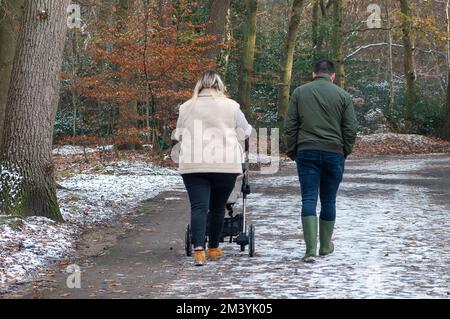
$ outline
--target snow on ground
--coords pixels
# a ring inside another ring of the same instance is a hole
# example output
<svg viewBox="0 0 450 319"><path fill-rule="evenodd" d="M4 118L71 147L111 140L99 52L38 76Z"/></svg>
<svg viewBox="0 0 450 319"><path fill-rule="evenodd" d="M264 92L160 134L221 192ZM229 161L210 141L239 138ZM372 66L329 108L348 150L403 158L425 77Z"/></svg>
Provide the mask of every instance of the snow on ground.
<svg viewBox="0 0 450 319"><path fill-rule="evenodd" d="M249 163L256 163L265 164L276 163L280 162L280 157L267 155L268 154L262 154L250 153L249 156Z"/></svg>
<svg viewBox="0 0 450 319"><path fill-rule="evenodd" d="M415 158L389 159L378 159L373 162L348 160L346 165L356 165L351 170L351 177L365 178L380 179L380 178L387 179L411 180L416 179L422 180L439 179L438 177L423 176L422 171L431 161L434 168L449 168L449 160L445 157L437 157L433 158L430 156L439 156L438 154L430 155L428 160L419 160Z"/></svg>
<svg viewBox="0 0 450 319"><path fill-rule="evenodd" d="M69 191L63 190L58 193L59 197L63 203L62 208L64 219L73 223L93 224L105 222L116 214L123 214L132 211L142 201L154 197L164 191L171 190L181 183L181 178L175 171L163 168L152 166L146 163L138 162L120 162L103 167L101 173L96 173L96 167L90 170L59 182L62 186L69 189Z"/></svg>
<svg viewBox="0 0 450 319"><path fill-rule="evenodd" d="M193 268L191 258L186 257L184 268L175 282L163 292L163 297L189 296L193 298L411 298L448 298L450 291L450 248L448 244L450 203L443 206L433 201L431 191L427 188L401 184L385 184L385 170L389 169L389 176L393 178L397 174L419 174L421 169L427 165L445 165L443 158L430 158L421 159L372 161L355 161L348 165L349 169L338 198L338 214L334 240L336 248L335 253L326 257L319 257L314 265L302 263L300 259L305 250L304 243L301 239L299 186L294 165L290 175L252 180L254 192L249 198L249 220L256 225L256 257L250 258L234 244L225 244L225 258L218 262L211 262L204 268ZM363 169L374 173L374 180L358 179ZM450 168L447 157L445 167Z"/></svg>
<svg viewBox="0 0 450 319"><path fill-rule="evenodd" d="M391 139L392 140L402 141L407 142L411 142L417 144L424 144L428 143L433 142L433 140L427 137L422 135L410 134L385 133L384 133L379 133L375 134L365 135L360 136L362 142L368 142L383 141Z"/></svg>
<svg viewBox="0 0 450 319"><path fill-rule="evenodd" d="M92 147L88 147L84 148L81 146L65 145L61 145L63 146L57 146L57 147L53 149L52 153L56 156L66 156L84 154L85 151L87 154L94 153L102 151L111 151L114 149L114 145L110 145L98 146L94 148ZM142 148L152 148L153 146L148 144L144 144Z"/></svg>
<svg viewBox="0 0 450 319"><path fill-rule="evenodd" d="M382 180L424 179L419 172L427 165L448 167L448 158L430 157L421 158L348 161L347 180L342 186L338 203L338 221L335 235L336 253L326 258L320 258L315 265L305 265L299 261L304 248L300 240L298 179L295 175L259 178L253 181L255 193L249 198L250 219L257 227L257 257L251 260L234 245L226 245L226 257L222 262L210 264L203 269L192 268L191 259L186 257L184 270L177 281L166 291L164 296L185 296L202 297L214 295L218 297L273 297L277 298L320 297L447 297L449 292L449 271L450 257L449 246L442 243L443 238L448 238L449 228L448 220L450 207L443 207L433 203L428 189L404 185L382 184ZM0 292L11 288L14 284L31 280L49 264L72 254L77 236L84 227L106 223L116 216L131 212L143 200L151 198L164 191L182 188L181 179L175 171L157 167L141 162L117 162L103 167L95 167L57 182L68 189L58 191L62 213L67 223L61 226L45 218L31 218L16 220L0 217ZM82 147L63 146L55 150L54 154L64 156L84 153ZM209 286L210 280L214 280L214 289ZM281 193L276 193L276 188L283 188ZM87 149L88 153L99 149Z"/></svg>
<svg viewBox="0 0 450 319"><path fill-rule="evenodd" d="M113 145L106 145L105 147L99 146L95 148L88 147L84 148L82 146L62 145L64 146L59 146L53 149L52 153L56 156L68 156L73 155L82 154L85 152L88 154L98 152L103 150L106 151L110 151L113 149Z"/></svg>
<svg viewBox="0 0 450 319"><path fill-rule="evenodd" d="M62 214L66 223L60 226L45 218L12 219L4 218L10 222L0 223L0 292L5 291L15 284L33 280L46 265L73 254L74 244L78 234L87 226L93 226L103 224L120 215L130 213L138 206L141 201L152 198L165 191L174 190L182 186L182 181L177 171L154 166L147 163L135 161L131 162L122 161L99 167L94 167L57 182L66 189L57 191ZM113 146L109 145L104 147L90 148L85 148L77 146L66 145L57 147L53 151L54 156L69 156L81 154L98 152L102 150L111 151ZM268 162L274 159L263 157ZM255 156L253 162L259 161Z"/></svg>
<svg viewBox="0 0 450 319"><path fill-rule="evenodd" d="M52 262L65 257L73 251L72 243L75 238L74 228L70 225L58 225L46 218L38 217L33 217L25 220L17 219L10 225L4 224L0 226L0 245L1 249L0 254L0 292L7 288L10 284L33 279L37 269Z"/></svg>
<svg viewBox="0 0 450 319"><path fill-rule="evenodd" d="M154 197L162 192L175 189L181 184L181 179L175 171L150 165L145 162L119 162L99 168L97 167L73 176L58 181L61 185L68 189L57 191L62 213L67 223L59 225L45 218L32 218L13 220L0 225L0 292L8 289L14 284L31 280L48 264L73 253L74 243L78 233L86 226L105 223L118 215L130 213L138 206L141 201ZM65 148L69 154L73 154L71 148Z"/></svg>

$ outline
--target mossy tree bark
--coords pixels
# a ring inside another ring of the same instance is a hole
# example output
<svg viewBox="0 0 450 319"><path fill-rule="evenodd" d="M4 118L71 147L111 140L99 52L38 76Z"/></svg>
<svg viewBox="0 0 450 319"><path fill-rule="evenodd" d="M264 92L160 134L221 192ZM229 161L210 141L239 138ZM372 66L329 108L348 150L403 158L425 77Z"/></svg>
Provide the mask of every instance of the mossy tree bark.
<svg viewBox="0 0 450 319"><path fill-rule="evenodd" d="M231 0L211 0L209 14L208 22L206 28L206 34L209 35L214 36L215 40L213 42L214 47L206 51L206 57L211 59L218 60L220 56L222 50L221 45L223 45L225 41L226 35L227 25L229 22L229 18L228 18L230 10Z"/></svg>
<svg viewBox="0 0 450 319"><path fill-rule="evenodd" d="M345 76L346 78L345 69L345 56L344 41L343 18L343 0L334 0L333 5L333 17L334 33L332 42L333 46L333 54L335 61L337 65L337 83L340 87L344 88L345 84Z"/></svg>
<svg viewBox="0 0 450 319"><path fill-rule="evenodd" d="M16 44L20 25L20 21L22 13L22 7L25 0L8 0L4 1L0 1L0 146L2 143L2 139L4 127L4 120L6 108L7 96L9 88L11 72L16 48Z"/></svg>
<svg viewBox="0 0 450 319"><path fill-rule="evenodd" d="M15 167L23 178L20 189L20 208L14 210L24 216L44 216L60 222L63 221L57 200L52 158L52 150L53 130L57 105L59 100L60 74L64 48L67 25L66 9L71 0L26 0L24 4L24 11L11 76L11 83L8 94L5 126L3 144L0 162L6 167Z"/></svg>
<svg viewBox="0 0 450 319"><path fill-rule="evenodd" d="M251 90L254 61L256 47L257 19L257 0L246 0L246 12L247 10L246 22L244 28L244 45L242 59L240 80L239 83L239 102L244 110L247 110L251 104Z"/></svg>
<svg viewBox="0 0 450 319"><path fill-rule="evenodd" d="M400 5L402 16L402 37L404 48L404 71L406 80L405 107L405 117L408 123L410 123L412 119L413 114L413 109L416 102L417 95L416 94L415 81L416 77L415 73L414 50L411 34L412 28L412 23L410 13L409 0L400 0Z"/></svg>
<svg viewBox="0 0 450 319"><path fill-rule="evenodd" d="M281 63L281 81L279 89L278 102L278 122L281 127L283 125L289 102L291 85L293 64L294 60L294 55L297 37L299 31L301 18L303 7L303 0L294 0L291 11L291 15L288 33L284 49L284 52Z"/></svg>
<svg viewBox="0 0 450 319"><path fill-rule="evenodd" d="M315 57L313 58L317 59L320 55L322 50L322 41L320 29L321 14L320 5L320 0L314 0L313 4L312 15L312 45L315 53Z"/></svg>

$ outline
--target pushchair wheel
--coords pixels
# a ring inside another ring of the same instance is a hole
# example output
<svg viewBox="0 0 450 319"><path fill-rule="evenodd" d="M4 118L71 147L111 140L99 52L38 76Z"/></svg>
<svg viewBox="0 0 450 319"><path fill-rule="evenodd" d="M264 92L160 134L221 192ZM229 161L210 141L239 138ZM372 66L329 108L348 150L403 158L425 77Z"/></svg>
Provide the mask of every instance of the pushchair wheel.
<svg viewBox="0 0 450 319"><path fill-rule="evenodd" d="M191 227L189 223L186 228L185 237L185 246L186 254L188 257L192 256L192 236Z"/></svg>
<svg viewBox="0 0 450 319"><path fill-rule="evenodd" d="M250 257L254 257L255 255L255 228L253 224L252 223L249 227L248 233L249 239L249 255Z"/></svg>

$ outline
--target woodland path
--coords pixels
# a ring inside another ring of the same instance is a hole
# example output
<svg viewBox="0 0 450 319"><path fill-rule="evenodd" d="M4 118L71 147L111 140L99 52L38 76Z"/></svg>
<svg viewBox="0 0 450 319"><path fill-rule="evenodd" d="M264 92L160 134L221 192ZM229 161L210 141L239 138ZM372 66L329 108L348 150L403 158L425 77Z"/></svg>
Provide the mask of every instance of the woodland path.
<svg viewBox="0 0 450 319"><path fill-rule="evenodd" d="M197 268L192 265L192 259L184 256L184 229L189 219L187 196L182 188L164 193L153 199L143 203L139 210L128 219L135 226L130 230L124 230L120 223L85 235L79 245L77 264L81 267L81 289L67 289L66 284L67 275L64 268L58 270L53 280L24 292L25 297L36 298L448 298L450 294L450 154L397 157L377 157L348 160L346 166L346 174L338 197L338 217L334 238L336 249L333 255L319 259L313 264L303 264L300 260L304 247L301 237L299 212L300 202L299 188L294 163L285 163L276 175L263 176L253 171L251 177L253 192L249 199L250 221L256 225L256 257L251 258L234 244L225 244L225 258L219 262L210 262L206 267Z"/></svg>

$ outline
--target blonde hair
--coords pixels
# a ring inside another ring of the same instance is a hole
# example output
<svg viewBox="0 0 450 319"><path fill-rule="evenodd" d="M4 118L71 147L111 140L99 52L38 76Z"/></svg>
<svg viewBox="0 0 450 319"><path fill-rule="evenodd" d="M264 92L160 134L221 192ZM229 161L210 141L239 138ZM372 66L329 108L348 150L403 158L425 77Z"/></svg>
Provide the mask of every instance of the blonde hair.
<svg viewBox="0 0 450 319"><path fill-rule="evenodd" d="M198 97L200 92L204 89L214 89L221 95L225 95L226 89L226 88L220 76L217 72L213 70L209 70L203 74L201 78L197 83L194 90L192 100L195 101Z"/></svg>

